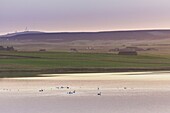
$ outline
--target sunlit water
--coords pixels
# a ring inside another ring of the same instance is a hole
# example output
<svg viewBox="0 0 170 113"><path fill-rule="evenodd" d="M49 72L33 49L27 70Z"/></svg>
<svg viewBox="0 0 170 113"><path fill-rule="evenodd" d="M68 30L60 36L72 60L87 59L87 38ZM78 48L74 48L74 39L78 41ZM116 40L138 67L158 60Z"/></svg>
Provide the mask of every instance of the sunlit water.
<svg viewBox="0 0 170 113"><path fill-rule="evenodd" d="M139 72L117 73L97 73L75 74L41 74L42 77L28 78L15 78L1 79L0 84L0 113L170 113L169 105L170 107L170 72L166 71L161 71L159 72ZM69 95L68 92L76 90L76 93L72 95ZM42 88L44 92L39 92ZM101 91L101 96L97 95ZM69 89L65 88L69 86Z"/></svg>

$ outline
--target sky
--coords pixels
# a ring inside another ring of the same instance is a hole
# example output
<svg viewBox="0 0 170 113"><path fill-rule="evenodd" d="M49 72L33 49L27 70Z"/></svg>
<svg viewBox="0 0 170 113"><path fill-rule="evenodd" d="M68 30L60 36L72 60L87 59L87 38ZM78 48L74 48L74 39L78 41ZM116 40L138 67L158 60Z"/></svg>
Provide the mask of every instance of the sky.
<svg viewBox="0 0 170 113"><path fill-rule="evenodd" d="M170 0L0 0L0 34L19 31L24 31L26 27L30 30L37 31L62 32L91 31L105 31L126 30L150 29L170 29L170 10L169 3L170 5Z"/></svg>

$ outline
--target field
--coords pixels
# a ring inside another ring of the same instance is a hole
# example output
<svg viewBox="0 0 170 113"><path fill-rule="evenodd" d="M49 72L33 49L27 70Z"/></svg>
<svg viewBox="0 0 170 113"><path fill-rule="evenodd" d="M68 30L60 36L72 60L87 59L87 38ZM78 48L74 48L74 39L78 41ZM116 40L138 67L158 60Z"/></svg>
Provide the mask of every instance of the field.
<svg viewBox="0 0 170 113"><path fill-rule="evenodd" d="M0 67L1 77L16 76L33 76L35 75L31 73L61 73L82 72L104 72L125 71L133 71L160 70L166 70L170 69L170 58L167 56L160 56L141 54L137 56L120 56L115 54L101 53L73 53L69 52L65 53L59 52L1 52L0 55ZM21 74L16 74L16 72L18 72Z"/></svg>

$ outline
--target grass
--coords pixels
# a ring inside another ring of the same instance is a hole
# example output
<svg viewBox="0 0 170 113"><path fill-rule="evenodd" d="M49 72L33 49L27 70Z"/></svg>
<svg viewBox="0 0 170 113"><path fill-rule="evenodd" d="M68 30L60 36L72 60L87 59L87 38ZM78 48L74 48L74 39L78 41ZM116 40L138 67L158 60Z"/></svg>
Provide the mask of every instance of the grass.
<svg viewBox="0 0 170 113"><path fill-rule="evenodd" d="M9 78L23 77L36 77L40 74L36 72L1 72L0 74L0 78L8 78L11 77Z"/></svg>
<svg viewBox="0 0 170 113"><path fill-rule="evenodd" d="M112 69L121 68L154 68L169 68L170 70L170 58L161 56L148 55L128 56L121 56L112 54L108 54L100 53L102 54L78 53L69 53L49 52L0 52L0 72L2 72L29 71L27 72L37 71L39 72L43 70L55 70L63 68L114 68ZM5 74L0 74L0 76L4 75ZM8 77L11 74L7 74ZM24 75L28 77L28 74Z"/></svg>

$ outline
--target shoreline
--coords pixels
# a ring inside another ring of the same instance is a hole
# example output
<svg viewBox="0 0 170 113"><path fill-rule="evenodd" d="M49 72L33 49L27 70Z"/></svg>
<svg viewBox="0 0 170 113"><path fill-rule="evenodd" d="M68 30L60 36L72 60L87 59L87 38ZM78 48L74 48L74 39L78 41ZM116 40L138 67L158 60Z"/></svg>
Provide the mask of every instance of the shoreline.
<svg viewBox="0 0 170 113"><path fill-rule="evenodd" d="M119 73L124 72L122 73L127 72L127 73L130 72L135 72L133 73L138 72L136 73L141 72L169 72L170 70L170 68L59 68L55 69L45 69L41 70L43 69L38 70L34 69L36 70L10 70L6 69L4 70L0 69L0 78L11 78L28 77L41 77L37 75L46 74L46 75L49 74L81 74L86 73L84 74L92 73L96 74L97 73Z"/></svg>
<svg viewBox="0 0 170 113"><path fill-rule="evenodd" d="M170 71L149 71L145 72L118 72L108 73L110 72L104 73L77 73L61 74L42 74L36 75L39 77L24 77L12 78L8 78L6 79L23 80L130 80L134 81L134 80L138 81L142 80L147 81L154 81L161 80L165 81L166 80L170 80L170 76L168 76L170 73Z"/></svg>
<svg viewBox="0 0 170 113"><path fill-rule="evenodd" d="M103 95L110 96L114 96L114 94L119 93L139 94L145 93L160 92L169 92L170 90L170 75L169 77L170 72L164 71L160 71L162 72L132 72L112 73L95 73L73 74L61 74L45 75L41 75L41 77L29 77L23 78L25 77L17 78L1 78L0 81L0 94L12 94L25 95L29 94L42 95L50 95L67 96L71 95L76 96L81 96L85 95L90 96L94 95L97 96L97 93L102 93L102 97ZM76 91L76 94L71 92Z"/></svg>
<svg viewBox="0 0 170 113"><path fill-rule="evenodd" d="M43 73L43 72L48 74L57 73L61 74L62 73L103 73L110 72L108 73L115 72L139 72L154 71L170 71L170 67L161 67L155 68L157 67L151 68L153 67L149 68L140 68L142 67L136 68L104 68L100 67L102 68L64 68L48 69L24 69L26 70L22 69L0 69L0 73L5 72L36 72Z"/></svg>

